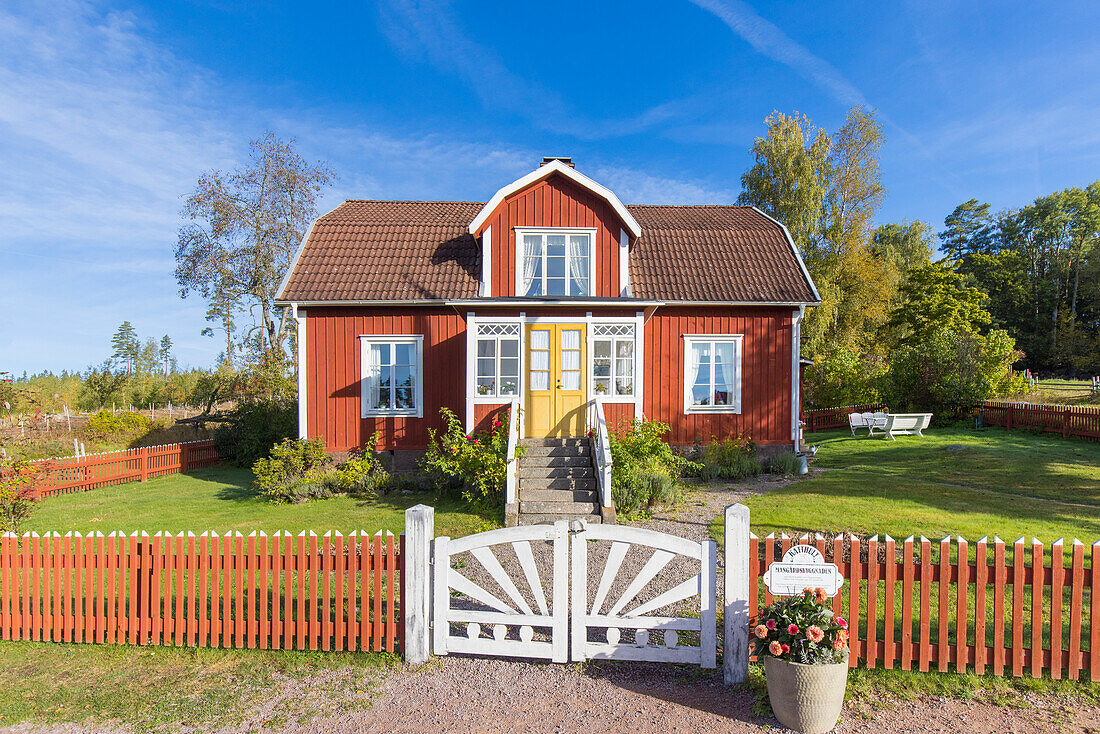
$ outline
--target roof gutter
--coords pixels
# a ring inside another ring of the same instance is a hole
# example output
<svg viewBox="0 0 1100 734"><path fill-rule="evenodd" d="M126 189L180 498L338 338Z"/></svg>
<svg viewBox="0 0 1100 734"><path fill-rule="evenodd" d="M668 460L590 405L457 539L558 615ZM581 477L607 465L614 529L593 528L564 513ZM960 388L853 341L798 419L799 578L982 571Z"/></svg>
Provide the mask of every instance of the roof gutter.
<svg viewBox="0 0 1100 734"><path fill-rule="evenodd" d="M687 300L610 299L594 300L546 300L503 298L491 298L459 299L380 299L346 300L275 300L275 306L315 307L332 306L425 306L429 305L478 307L547 306L563 306L590 307L595 306L656 308L662 306L764 307L798 307L819 305L821 301L709 301Z"/></svg>

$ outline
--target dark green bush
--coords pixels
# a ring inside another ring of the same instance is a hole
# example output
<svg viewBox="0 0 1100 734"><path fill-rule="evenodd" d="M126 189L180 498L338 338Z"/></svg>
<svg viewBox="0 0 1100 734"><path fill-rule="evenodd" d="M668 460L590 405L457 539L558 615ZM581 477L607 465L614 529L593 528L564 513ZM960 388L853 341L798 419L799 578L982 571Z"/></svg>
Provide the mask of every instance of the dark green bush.
<svg viewBox="0 0 1100 734"><path fill-rule="evenodd" d="M647 510L656 505L671 504L679 500L681 493L680 475L688 465L687 460L677 454L662 438L671 429L663 422L634 419L620 424L609 435L609 444L612 457L612 495L618 512L626 515Z"/></svg>
<svg viewBox="0 0 1100 734"><path fill-rule="evenodd" d="M703 481L734 480L755 476L761 473L762 468L755 455L755 446L748 435L740 433L720 440L714 440L710 443L697 448L695 454L696 462L691 465L692 473Z"/></svg>
<svg viewBox="0 0 1100 734"><path fill-rule="evenodd" d="M326 466L328 459L325 453L323 441L319 438L304 440L287 438L271 448L269 457L259 459L253 464L254 489L270 501L277 503L296 502L311 498L329 496L333 494L331 484L326 481Z"/></svg>
<svg viewBox="0 0 1100 734"><path fill-rule="evenodd" d="M770 459L768 463L768 472L781 475L793 475L797 474L801 463L798 457L791 451L784 451L777 454Z"/></svg>
<svg viewBox="0 0 1100 734"><path fill-rule="evenodd" d="M214 437L216 447L222 458L231 459L239 467L253 466L258 460L270 456L273 446L288 438L297 436L297 404L292 397L280 397L243 400L229 413L225 422L216 429Z"/></svg>
<svg viewBox="0 0 1100 734"><path fill-rule="evenodd" d="M421 465L440 491L457 490L461 497L475 507L489 509L502 507L506 481L509 417L495 420L492 429L488 433L466 434L458 417L449 408L441 408L440 412L445 422L445 430L438 434L429 428L429 446ZM517 457L522 455L523 447L517 447Z"/></svg>

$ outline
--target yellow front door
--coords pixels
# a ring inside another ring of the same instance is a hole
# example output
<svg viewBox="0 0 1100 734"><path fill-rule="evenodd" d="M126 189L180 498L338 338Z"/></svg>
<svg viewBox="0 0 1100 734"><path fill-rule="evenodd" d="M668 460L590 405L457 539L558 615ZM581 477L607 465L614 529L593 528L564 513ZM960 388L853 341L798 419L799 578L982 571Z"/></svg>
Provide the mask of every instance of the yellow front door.
<svg viewBox="0 0 1100 734"><path fill-rule="evenodd" d="M533 325L528 328L526 362L527 367L526 425L526 436L535 438L581 436L585 435L586 426L585 413L585 327L581 325Z"/></svg>

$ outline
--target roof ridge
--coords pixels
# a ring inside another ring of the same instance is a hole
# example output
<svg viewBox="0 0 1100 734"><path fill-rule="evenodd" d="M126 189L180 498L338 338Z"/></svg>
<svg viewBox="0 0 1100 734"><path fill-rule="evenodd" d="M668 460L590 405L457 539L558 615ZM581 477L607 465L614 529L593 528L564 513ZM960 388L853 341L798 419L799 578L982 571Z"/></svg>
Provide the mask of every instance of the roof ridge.
<svg viewBox="0 0 1100 734"><path fill-rule="evenodd" d="M344 200L344 203L386 203L409 204L448 204L459 205L457 204L483 206L484 202L469 201L431 200L404 200L372 199L349 198Z"/></svg>

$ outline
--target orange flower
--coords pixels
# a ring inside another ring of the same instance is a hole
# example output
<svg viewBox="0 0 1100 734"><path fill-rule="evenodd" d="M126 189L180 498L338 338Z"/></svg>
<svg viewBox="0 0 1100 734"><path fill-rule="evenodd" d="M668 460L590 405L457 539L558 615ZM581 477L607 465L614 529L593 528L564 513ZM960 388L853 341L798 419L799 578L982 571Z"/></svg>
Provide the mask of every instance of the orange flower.
<svg viewBox="0 0 1100 734"><path fill-rule="evenodd" d="M814 625L807 628L806 635L811 642L818 643L822 641L824 637L824 633L818 626Z"/></svg>
<svg viewBox="0 0 1100 734"><path fill-rule="evenodd" d="M827 598L825 591L822 587L818 587L813 590L814 595L814 599L816 603L820 604L824 604L826 602Z"/></svg>
<svg viewBox="0 0 1100 734"><path fill-rule="evenodd" d="M757 625L755 628L754 633L758 639L764 639L767 635L768 631L766 626L762 625Z"/></svg>
<svg viewBox="0 0 1100 734"><path fill-rule="evenodd" d="M844 650L846 646L846 642L839 637L834 641L833 646L834 650L839 651Z"/></svg>
<svg viewBox="0 0 1100 734"><path fill-rule="evenodd" d="M772 641L769 646L769 652L774 656L780 656L783 652L783 646L780 642L776 641Z"/></svg>

